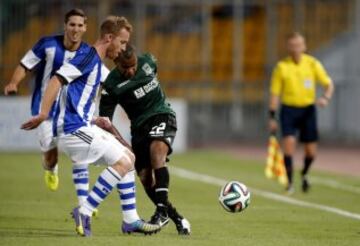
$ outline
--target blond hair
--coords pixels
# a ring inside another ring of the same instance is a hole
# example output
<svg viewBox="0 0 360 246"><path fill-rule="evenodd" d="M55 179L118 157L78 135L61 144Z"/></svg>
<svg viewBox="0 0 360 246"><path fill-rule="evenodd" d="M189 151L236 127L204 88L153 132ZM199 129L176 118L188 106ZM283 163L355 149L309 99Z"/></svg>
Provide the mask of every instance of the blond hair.
<svg viewBox="0 0 360 246"><path fill-rule="evenodd" d="M126 18L122 16L108 16L104 22L101 25L100 29L100 33L101 37L104 37L105 34L112 34L117 35L122 29L126 29L130 34L132 31L132 26Z"/></svg>

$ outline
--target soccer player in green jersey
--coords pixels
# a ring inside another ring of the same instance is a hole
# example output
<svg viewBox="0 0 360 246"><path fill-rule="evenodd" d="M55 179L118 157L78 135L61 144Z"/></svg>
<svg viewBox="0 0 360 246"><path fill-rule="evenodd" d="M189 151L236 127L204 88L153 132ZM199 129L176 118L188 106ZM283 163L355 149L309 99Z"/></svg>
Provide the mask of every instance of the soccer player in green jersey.
<svg viewBox="0 0 360 246"><path fill-rule="evenodd" d="M99 111L100 116L107 116L112 120L116 105L120 105L126 112L131 122L132 148L136 157L135 166L138 175L148 196L156 206L156 210L154 214L151 218L151 223L163 226L169 222L169 218L173 220L180 235L190 235L190 223L182 216L175 209L168 199L169 177L169 172L166 165L167 157L172 151L172 146L176 133L177 128L175 112L171 108L160 86L157 76L157 68L156 59L150 54L136 55L134 47L128 44L126 50L119 54L118 58L114 60L116 67L111 72L103 85L103 91L100 102Z"/></svg>

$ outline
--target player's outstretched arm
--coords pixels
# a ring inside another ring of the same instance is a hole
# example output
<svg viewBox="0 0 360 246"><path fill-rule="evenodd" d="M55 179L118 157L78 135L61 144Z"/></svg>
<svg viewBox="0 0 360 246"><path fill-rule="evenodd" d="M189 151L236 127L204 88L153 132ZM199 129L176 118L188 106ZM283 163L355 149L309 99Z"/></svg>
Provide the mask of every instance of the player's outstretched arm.
<svg viewBox="0 0 360 246"><path fill-rule="evenodd" d="M18 90L18 86L23 79L24 79L26 75L26 71L27 71L22 65L18 65L14 71L14 72L10 81L4 88L4 95L11 95L16 94Z"/></svg>
<svg viewBox="0 0 360 246"><path fill-rule="evenodd" d="M114 114L117 103L116 99L112 97L104 90L103 90L101 94L100 102L99 107L99 115L102 116L97 118L105 118L109 120L110 124L111 125L107 125L106 124L107 128L102 127L102 125L97 125L107 131L114 135L117 140L126 147L132 151L131 147L121 135L119 131L116 128L111 122Z"/></svg>
<svg viewBox="0 0 360 246"><path fill-rule="evenodd" d="M109 95L106 91L107 90L102 90L101 95L99 106L99 116L106 117L108 117L111 122L117 105L117 100L113 97Z"/></svg>
<svg viewBox="0 0 360 246"><path fill-rule="evenodd" d="M48 116L52 106L55 100L62 85L62 84L58 76L54 75L51 79L45 91L44 97L41 106L41 110L38 116L33 117L28 121L21 125L21 129L27 130L31 130L37 128L43 121L47 119Z"/></svg>
<svg viewBox="0 0 360 246"><path fill-rule="evenodd" d="M111 124L111 128L109 132L112 133L119 142L130 150L133 151L131 146L126 141L122 136L120 133L113 124Z"/></svg>
<svg viewBox="0 0 360 246"><path fill-rule="evenodd" d="M130 150L132 151L132 149L131 147L112 123L108 117L95 117L92 122L104 130L112 134L119 142Z"/></svg>

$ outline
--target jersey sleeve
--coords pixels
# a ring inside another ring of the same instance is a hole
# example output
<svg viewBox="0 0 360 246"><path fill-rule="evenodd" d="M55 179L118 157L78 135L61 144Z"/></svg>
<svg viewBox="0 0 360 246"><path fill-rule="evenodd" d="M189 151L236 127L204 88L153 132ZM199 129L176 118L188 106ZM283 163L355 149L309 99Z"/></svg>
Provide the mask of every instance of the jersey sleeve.
<svg viewBox="0 0 360 246"><path fill-rule="evenodd" d="M45 38L45 37L41 39L34 45L34 47L27 52L21 60L20 63L22 66L29 70L31 70L41 61L45 59L45 53L46 43L48 42L49 38Z"/></svg>
<svg viewBox="0 0 360 246"><path fill-rule="evenodd" d="M60 76L65 82L70 83L79 77L83 74L78 68L71 63L70 62L68 63L64 63L56 73L56 75Z"/></svg>
<svg viewBox="0 0 360 246"><path fill-rule="evenodd" d="M101 94L101 96L99 106L99 116L106 117L107 117L112 121L115 110L117 103L117 102L116 98L110 95L105 91L107 90L103 90Z"/></svg>
<svg viewBox="0 0 360 246"><path fill-rule="evenodd" d="M110 71L102 83L103 89L103 93L106 92L108 94L113 94L114 85L115 75L116 70L114 69Z"/></svg>
<svg viewBox="0 0 360 246"><path fill-rule="evenodd" d="M154 74L157 74L157 61L156 57L152 54L151 53L147 53L143 56L147 59L144 61L150 65L152 70L153 70Z"/></svg>
<svg viewBox="0 0 360 246"><path fill-rule="evenodd" d="M100 82L103 83L107 80L106 79L108 76L110 72L109 69L104 65L106 64L102 64L101 71L101 77Z"/></svg>
<svg viewBox="0 0 360 246"><path fill-rule="evenodd" d="M272 95L279 96L282 90L282 82L281 71L280 64L277 64L273 71L270 84L270 92Z"/></svg>
<svg viewBox="0 0 360 246"><path fill-rule="evenodd" d="M68 62L63 64L60 68L56 73L56 75L60 76L62 79L68 83L72 82L81 76L90 72L93 68L92 62L96 54L96 52L95 48L91 48L88 52L83 52L83 53L76 56Z"/></svg>
<svg viewBox="0 0 360 246"><path fill-rule="evenodd" d="M150 54L151 59L153 63L154 69L154 73L157 74L157 59L154 55Z"/></svg>
<svg viewBox="0 0 360 246"><path fill-rule="evenodd" d="M316 60L315 59L314 70L315 68L316 81L322 85L324 86L328 86L330 84L331 80L330 76L328 74L323 66L320 61Z"/></svg>

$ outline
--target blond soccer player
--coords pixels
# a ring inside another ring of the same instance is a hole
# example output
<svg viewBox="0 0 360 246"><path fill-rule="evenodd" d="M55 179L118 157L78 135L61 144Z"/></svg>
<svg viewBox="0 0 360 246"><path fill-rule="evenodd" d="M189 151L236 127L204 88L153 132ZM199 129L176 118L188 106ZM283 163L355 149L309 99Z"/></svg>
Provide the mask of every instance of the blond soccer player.
<svg viewBox="0 0 360 246"><path fill-rule="evenodd" d="M118 141L114 136L95 125L97 120L94 116L96 96L100 89L101 79L103 75L102 62L105 58L114 59L125 49L132 31L132 26L125 17L109 16L100 26L100 35L93 46L84 51L82 55L73 59L59 68L51 79L44 95L39 114L38 114L22 125L21 129L31 130L36 128L47 119L50 109L60 91L59 101L56 105L53 128L54 134L58 139L59 146L72 161L74 166L82 166L89 163L103 164L107 167L102 171L86 199L79 207L74 208L72 212L78 234L84 236L91 236L91 215L116 186L118 191L122 209L123 219L121 230L125 233L136 233L151 234L162 229L157 225L149 224L142 220L137 213L134 168L135 155L125 146Z"/></svg>

